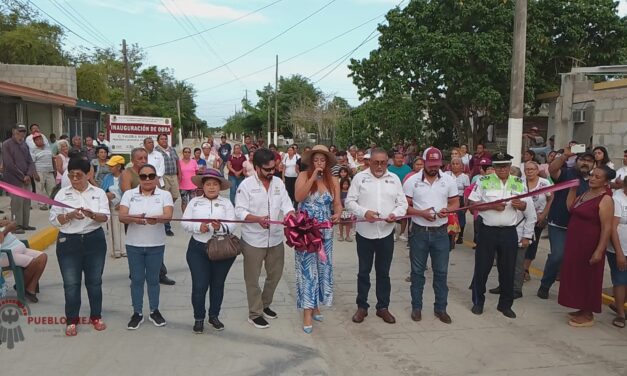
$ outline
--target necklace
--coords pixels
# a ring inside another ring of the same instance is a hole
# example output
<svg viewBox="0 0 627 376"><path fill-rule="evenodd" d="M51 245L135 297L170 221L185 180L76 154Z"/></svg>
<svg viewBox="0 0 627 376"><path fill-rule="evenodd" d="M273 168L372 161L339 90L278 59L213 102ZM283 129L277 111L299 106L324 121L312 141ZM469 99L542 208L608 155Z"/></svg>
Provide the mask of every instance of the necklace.
<svg viewBox="0 0 627 376"><path fill-rule="evenodd" d="M588 194L592 191L587 191L583 194L581 195L574 206L579 206L586 202L591 200L604 194L605 194L605 191L600 191L599 193L595 193L593 196L589 197L588 198Z"/></svg>

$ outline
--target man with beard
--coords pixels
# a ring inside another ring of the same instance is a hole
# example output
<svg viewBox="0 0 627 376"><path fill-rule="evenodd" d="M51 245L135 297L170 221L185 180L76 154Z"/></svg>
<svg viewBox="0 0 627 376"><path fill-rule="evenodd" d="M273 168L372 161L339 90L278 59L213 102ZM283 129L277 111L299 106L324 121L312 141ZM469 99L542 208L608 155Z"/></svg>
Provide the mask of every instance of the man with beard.
<svg viewBox="0 0 627 376"><path fill-rule="evenodd" d="M511 162L512 156L499 152L491 159L496 173L483 176L478 182L469 196L470 204L492 203L478 208L479 214L483 218L483 223L479 230L475 255L475 266L472 286L472 299L473 303L472 312L477 315L482 314L485 301L486 282L493 266L495 253L497 257L497 267L499 275L500 296L497 310L510 319L517 317L512 309L515 269L518 245L518 237L516 226L519 221L519 211L524 211L527 205L526 201L518 199L497 203L493 202L522 194L526 192L525 186L520 177L510 175Z"/></svg>
<svg viewBox="0 0 627 376"><path fill-rule="evenodd" d="M548 216L548 228L550 248L550 253L547 258L541 283L536 295L542 299L548 299L550 288L557 278L560 268L564 253L564 246L569 218L569 213L566 202L569 190L565 189L554 193L554 198ZM574 167L567 167L567 161L573 157L570 146L564 148L564 152L560 155L556 157L549 167L549 172L555 184L574 179L579 179L580 183L577 189L577 196L579 196L588 190L588 181L590 172L594 166L594 155L590 152L578 153Z"/></svg>
<svg viewBox="0 0 627 376"><path fill-rule="evenodd" d="M405 215L408 205L401 183L397 176L387 171L387 153L384 149L374 148L371 155L370 168L357 174L354 178L348 192L345 202L346 208L356 216L367 221L356 223L356 236L358 261L357 292L356 303L358 307L352 318L353 323L362 323L368 314L368 296L370 288L370 274L374 263L376 275L376 315L389 325L397 322L389 309L391 287L389 273L394 251L394 233L396 218ZM384 219L384 221L374 221L378 219Z"/></svg>
<svg viewBox="0 0 627 376"><path fill-rule="evenodd" d="M246 178L238 187L235 199L235 207L236 217L240 220L246 220L254 223L245 223L241 225L242 252L244 259L244 273L249 311L248 322L259 329L264 329L270 326L266 319L277 319L277 314L270 308L275 290L282 275L284 263L283 226L267 223L273 221L282 220L278 215L288 216L293 214L294 210L292 203L282 180L274 175L276 168L276 161L274 153L270 149L262 148L255 151L253 158L253 163L256 173ZM265 263L266 277L263 292L259 285L259 280L261 269Z"/></svg>
<svg viewBox="0 0 627 376"><path fill-rule="evenodd" d="M425 152L425 168L412 176L404 183L403 188L409 204L407 214L413 216L410 231L411 289L412 310L411 317L413 321L420 321L423 304L422 299L425 281L425 273L427 258L431 257L433 272L433 284L435 296L434 313L443 323L450 324L452 321L446 310L448 293L447 278L450 247L447 229L448 223L448 211L459 208L457 185L453 177L447 174L440 174L440 169L442 165L442 154L439 149L432 147ZM394 161L402 160L402 155L397 153Z"/></svg>

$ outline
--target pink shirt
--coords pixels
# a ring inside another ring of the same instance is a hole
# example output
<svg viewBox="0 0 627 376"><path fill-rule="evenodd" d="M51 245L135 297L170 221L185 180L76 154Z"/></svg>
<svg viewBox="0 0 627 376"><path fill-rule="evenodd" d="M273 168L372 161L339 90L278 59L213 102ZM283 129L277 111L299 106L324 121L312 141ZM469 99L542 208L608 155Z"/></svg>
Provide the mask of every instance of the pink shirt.
<svg viewBox="0 0 627 376"><path fill-rule="evenodd" d="M195 190L197 187L193 184L191 180L192 176L196 175L196 171L198 170L198 166L196 160L192 159L188 162L182 159L180 161L181 176L181 180L179 186L179 190Z"/></svg>

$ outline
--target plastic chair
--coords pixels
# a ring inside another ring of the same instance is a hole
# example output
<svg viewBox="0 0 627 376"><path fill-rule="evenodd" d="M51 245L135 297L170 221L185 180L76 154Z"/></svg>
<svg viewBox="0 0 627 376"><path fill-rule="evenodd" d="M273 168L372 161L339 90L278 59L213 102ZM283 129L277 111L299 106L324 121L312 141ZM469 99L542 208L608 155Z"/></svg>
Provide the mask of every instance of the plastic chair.
<svg viewBox="0 0 627 376"><path fill-rule="evenodd" d="M11 250L7 249L0 249L0 253L6 253L9 261L9 266L2 268L2 271L12 271L15 283L18 298L21 302L25 303L25 285L23 272L23 268L19 267L15 262Z"/></svg>

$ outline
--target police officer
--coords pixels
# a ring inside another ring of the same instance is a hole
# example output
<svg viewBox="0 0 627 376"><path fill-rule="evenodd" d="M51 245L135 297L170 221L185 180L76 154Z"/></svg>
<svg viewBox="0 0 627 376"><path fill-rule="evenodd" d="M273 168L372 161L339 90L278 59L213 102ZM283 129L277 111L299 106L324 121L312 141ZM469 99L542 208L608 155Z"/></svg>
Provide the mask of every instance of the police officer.
<svg viewBox="0 0 627 376"><path fill-rule="evenodd" d="M518 242L516 227L518 220L518 211L524 211L526 207L526 201L514 199L510 201L483 206L478 209L483 222L478 234L478 242L475 255L475 266L472 289L473 313L478 315L482 314L485 298L486 282L494 262L495 252L497 255L497 264L501 293L497 309L509 318L515 318L517 314L511 309L513 302L513 285ZM500 152L493 156L492 163L495 169L495 173L486 175L481 178L469 196L470 204L488 203L526 193L526 189L520 177L510 176L511 156Z"/></svg>

